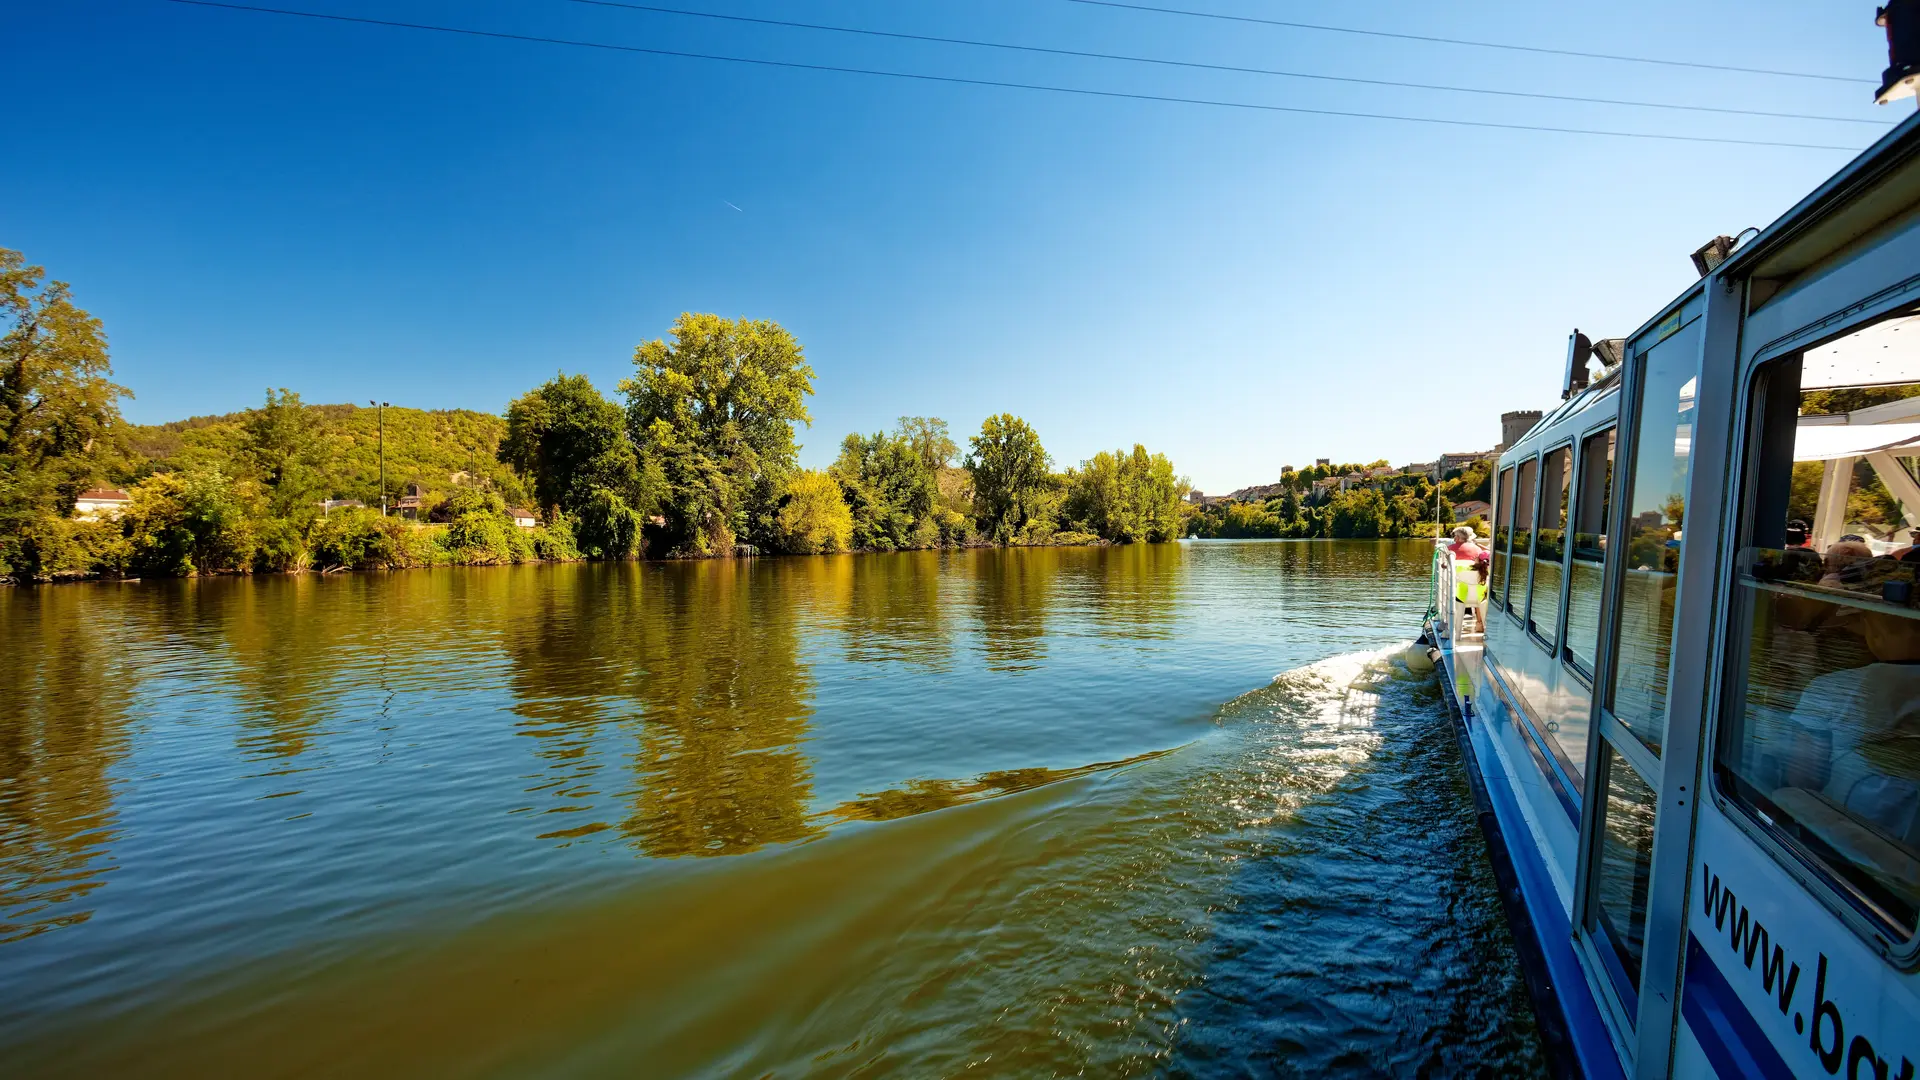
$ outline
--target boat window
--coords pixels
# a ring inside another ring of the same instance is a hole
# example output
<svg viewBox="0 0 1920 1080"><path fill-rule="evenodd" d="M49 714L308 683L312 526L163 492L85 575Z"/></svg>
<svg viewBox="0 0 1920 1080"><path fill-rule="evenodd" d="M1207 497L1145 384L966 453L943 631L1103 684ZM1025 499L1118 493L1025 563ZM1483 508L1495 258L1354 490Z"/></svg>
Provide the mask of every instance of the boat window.
<svg viewBox="0 0 1920 1080"><path fill-rule="evenodd" d="M1532 527L1537 460L1526 460L1518 468L1514 498L1512 549L1509 570L1508 608L1517 616L1524 618L1528 603L1530 583Z"/></svg>
<svg viewBox="0 0 1920 1080"><path fill-rule="evenodd" d="M1606 526L1611 494L1615 431L1611 428L1588 437L1581 444L1575 500L1566 635L1566 654L1580 670L1591 678L1597 662L1603 568L1607 546Z"/></svg>
<svg viewBox="0 0 1920 1080"><path fill-rule="evenodd" d="M1571 466L1571 446L1551 450L1542 459L1540 493L1536 520L1533 601L1529 617L1529 628L1551 650L1556 646L1559 626L1559 601L1566 554L1566 527Z"/></svg>
<svg viewBox="0 0 1920 1080"><path fill-rule="evenodd" d="M1510 545L1513 498L1514 469L1510 467L1500 472L1497 498L1496 519L1490 575L1490 597L1495 604L1502 603L1505 593L1508 550Z"/></svg>
<svg viewBox="0 0 1920 1080"><path fill-rule="evenodd" d="M1689 467L1699 347L1698 319L1646 352L1637 415L1637 435L1627 490L1627 518L1623 548L1625 560L1609 708L1617 720L1657 754L1664 742L1675 597Z"/></svg>
<svg viewBox="0 0 1920 1080"><path fill-rule="evenodd" d="M1654 792L1620 755L1607 748L1607 790L1595 867L1594 919L1605 932L1604 938L1625 976L1622 998L1635 1000L1644 948L1656 800Z"/></svg>
<svg viewBox="0 0 1920 1080"><path fill-rule="evenodd" d="M1920 557L1913 545L1920 514L1920 352L1862 346L1886 335L1882 325L1762 368L1753 387L1749 444L1758 450L1744 480L1725 711L1714 762L1720 788L1815 863L1826 866L1856 906L1911 936L1920 907L1920 613L1915 600Z"/></svg>

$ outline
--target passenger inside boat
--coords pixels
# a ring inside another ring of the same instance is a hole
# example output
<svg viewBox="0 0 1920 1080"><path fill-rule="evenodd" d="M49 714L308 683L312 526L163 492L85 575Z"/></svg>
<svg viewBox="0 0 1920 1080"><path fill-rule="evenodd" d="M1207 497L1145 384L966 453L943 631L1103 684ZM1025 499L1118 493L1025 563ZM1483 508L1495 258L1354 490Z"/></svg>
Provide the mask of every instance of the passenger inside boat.
<svg viewBox="0 0 1920 1080"><path fill-rule="evenodd" d="M1761 366L1751 387L1748 420L1762 452L1743 482L1747 521L1732 619L1742 630L1728 660L1745 681L1730 698L1715 763L1722 789L1825 874L1864 912L1902 939L1913 933L1920 914L1920 610L1915 607L1914 529L1920 519L1920 316L1908 313Z"/></svg>

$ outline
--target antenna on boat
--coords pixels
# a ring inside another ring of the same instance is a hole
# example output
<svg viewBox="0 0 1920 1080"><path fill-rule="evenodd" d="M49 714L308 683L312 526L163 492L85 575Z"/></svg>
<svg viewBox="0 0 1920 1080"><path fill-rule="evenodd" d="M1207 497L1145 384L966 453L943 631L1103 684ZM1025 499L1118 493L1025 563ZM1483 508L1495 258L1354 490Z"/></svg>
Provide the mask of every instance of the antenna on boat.
<svg viewBox="0 0 1920 1080"><path fill-rule="evenodd" d="M1898 98L1916 96L1916 84L1920 84L1920 0L1892 0L1876 11L1876 24L1885 28L1888 42L1889 65L1883 73L1882 83L1876 94L1876 103L1884 105Z"/></svg>

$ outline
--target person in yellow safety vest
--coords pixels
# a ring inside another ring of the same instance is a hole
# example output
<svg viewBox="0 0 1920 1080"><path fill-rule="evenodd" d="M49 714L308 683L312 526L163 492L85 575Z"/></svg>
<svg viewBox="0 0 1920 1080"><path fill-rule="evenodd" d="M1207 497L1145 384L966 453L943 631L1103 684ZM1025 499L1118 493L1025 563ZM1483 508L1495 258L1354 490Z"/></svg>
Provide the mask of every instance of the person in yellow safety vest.
<svg viewBox="0 0 1920 1080"><path fill-rule="evenodd" d="M1484 632L1485 608L1490 562L1490 554L1476 543L1476 537L1473 528L1462 525L1452 530L1452 542L1447 549L1454 563L1456 601L1466 605L1472 611L1476 630Z"/></svg>

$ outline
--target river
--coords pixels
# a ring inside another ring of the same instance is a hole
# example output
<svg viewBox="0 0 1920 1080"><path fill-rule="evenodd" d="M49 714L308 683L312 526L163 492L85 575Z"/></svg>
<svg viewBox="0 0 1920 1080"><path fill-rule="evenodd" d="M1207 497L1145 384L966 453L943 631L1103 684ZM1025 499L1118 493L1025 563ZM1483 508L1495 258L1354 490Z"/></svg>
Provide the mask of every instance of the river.
<svg viewBox="0 0 1920 1080"><path fill-rule="evenodd" d="M0 1060L7 1075L626 1076L1297 1076L1540 1072L1538 1039L1438 688L1394 662L1424 611L1428 546L1419 542L1243 542L158 581L0 590Z"/></svg>

